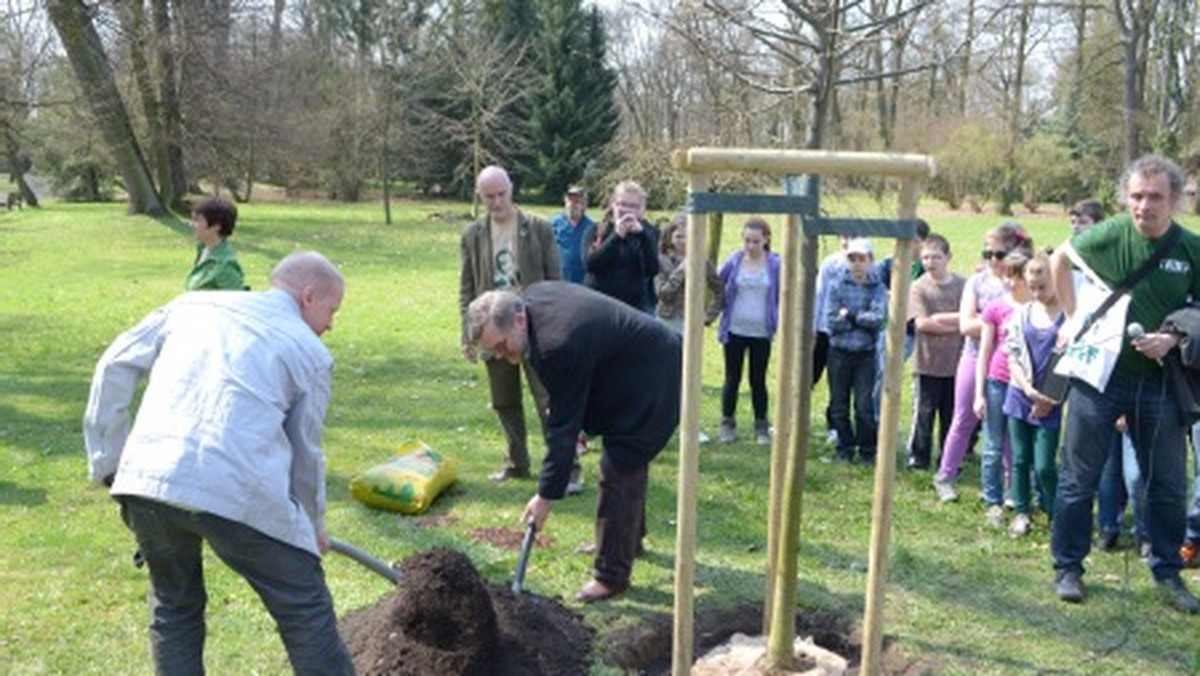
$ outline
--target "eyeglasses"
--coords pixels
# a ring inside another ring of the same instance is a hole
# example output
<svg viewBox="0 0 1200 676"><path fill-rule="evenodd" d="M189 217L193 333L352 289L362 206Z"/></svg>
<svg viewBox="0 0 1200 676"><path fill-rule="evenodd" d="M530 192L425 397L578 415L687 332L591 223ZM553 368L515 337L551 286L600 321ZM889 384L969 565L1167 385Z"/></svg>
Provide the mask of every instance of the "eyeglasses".
<svg viewBox="0 0 1200 676"><path fill-rule="evenodd" d="M1009 251L1001 251L984 249L981 253L981 257L985 260L1003 260L1008 255Z"/></svg>

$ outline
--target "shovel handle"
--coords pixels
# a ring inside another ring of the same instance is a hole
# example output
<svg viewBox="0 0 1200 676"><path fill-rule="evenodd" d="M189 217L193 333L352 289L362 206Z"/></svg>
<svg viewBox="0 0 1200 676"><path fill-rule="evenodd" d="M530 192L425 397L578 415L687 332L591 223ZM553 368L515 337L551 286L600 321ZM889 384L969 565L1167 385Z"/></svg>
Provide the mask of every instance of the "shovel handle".
<svg viewBox="0 0 1200 676"><path fill-rule="evenodd" d="M404 583L404 575L399 571L355 546L335 538L329 537L329 546L331 550L348 557L397 585Z"/></svg>
<svg viewBox="0 0 1200 676"><path fill-rule="evenodd" d="M514 581L512 585L512 590L514 594L520 594L523 588L524 580L529 557L535 540L536 530L536 524L532 519L528 521L519 557Z"/></svg>

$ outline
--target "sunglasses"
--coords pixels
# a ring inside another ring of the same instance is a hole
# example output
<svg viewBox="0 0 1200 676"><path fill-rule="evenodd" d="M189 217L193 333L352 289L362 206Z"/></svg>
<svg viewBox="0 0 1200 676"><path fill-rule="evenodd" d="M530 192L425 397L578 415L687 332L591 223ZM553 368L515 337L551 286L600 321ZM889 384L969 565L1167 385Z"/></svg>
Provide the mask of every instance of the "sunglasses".
<svg viewBox="0 0 1200 676"><path fill-rule="evenodd" d="M1001 251L984 249L981 253L981 257L985 260L1003 260L1008 255L1009 251Z"/></svg>

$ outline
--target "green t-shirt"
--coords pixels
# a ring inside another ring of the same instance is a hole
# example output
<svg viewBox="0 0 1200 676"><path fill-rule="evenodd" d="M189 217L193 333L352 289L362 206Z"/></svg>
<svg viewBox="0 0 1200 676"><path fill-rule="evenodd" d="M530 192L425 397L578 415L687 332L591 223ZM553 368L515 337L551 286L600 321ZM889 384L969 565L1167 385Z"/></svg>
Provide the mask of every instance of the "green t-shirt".
<svg viewBox="0 0 1200 676"><path fill-rule="evenodd" d="M197 261L185 280L185 288L189 291L206 289L215 290L242 290L248 288L245 284L243 272L227 239L222 239L207 255L203 257L203 244L197 245Z"/></svg>
<svg viewBox="0 0 1200 676"><path fill-rule="evenodd" d="M1154 332L1161 326L1166 316L1193 299L1200 300L1200 235L1184 229L1180 239L1159 265L1132 289L1126 325L1139 322L1147 332ZM1072 237L1069 244L1103 281L1112 288L1122 282L1153 254L1159 240L1146 239L1137 230L1129 214L1121 214ZM1116 365L1117 372L1133 376L1155 374L1161 370L1156 362L1145 357L1132 348L1130 341L1125 340ZM1171 228L1182 228L1179 224L1172 222Z"/></svg>

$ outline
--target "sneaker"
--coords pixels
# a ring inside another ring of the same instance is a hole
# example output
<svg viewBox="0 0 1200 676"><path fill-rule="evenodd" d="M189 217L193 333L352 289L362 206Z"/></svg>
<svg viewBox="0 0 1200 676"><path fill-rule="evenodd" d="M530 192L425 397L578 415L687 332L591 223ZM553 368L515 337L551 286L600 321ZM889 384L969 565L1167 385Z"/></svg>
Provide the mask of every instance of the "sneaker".
<svg viewBox="0 0 1200 676"><path fill-rule="evenodd" d="M942 480L935 477L933 483L939 502L944 503L953 502L958 500L959 496L952 482Z"/></svg>
<svg viewBox="0 0 1200 676"><path fill-rule="evenodd" d="M1200 602L1188 589L1180 577L1177 575L1156 581L1166 598L1168 603L1183 613L1193 615L1200 614Z"/></svg>
<svg viewBox="0 0 1200 676"><path fill-rule="evenodd" d="M1192 540L1185 543L1180 549L1180 556L1183 562L1185 568L1197 565L1198 558L1200 558L1200 542Z"/></svg>
<svg viewBox="0 0 1200 676"><path fill-rule="evenodd" d="M505 467L489 476L489 479L494 483L500 484L512 479L527 479L531 476L528 469L520 469L513 467Z"/></svg>
<svg viewBox="0 0 1200 676"><path fill-rule="evenodd" d="M923 461L917 458L910 456L906 463L906 469L911 470L926 470L930 468L930 463L927 461Z"/></svg>
<svg viewBox="0 0 1200 676"><path fill-rule="evenodd" d="M1059 599L1065 602L1072 603L1079 603L1083 601L1084 597L1084 590L1080 572L1072 571L1061 571L1056 577L1054 585L1054 590Z"/></svg>
<svg viewBox="0 0 1200 676"><path fill-rule="evenodd" d="M1009 526L1008 533L1011 537L1018 538L1027 535L1030 529L1031 524L1029 514L1018 513L1013 519Z"/></svg>
<svg viewBox="0 0 1200 676"><path fill-rule="evenodd" d="M767 420L757 420L755 423L755 427L756 443L760 445L767 445L771 444L771 435Z"/></svg>
<svg viewBox="0 0 1200 676"><path fill-rule="evenodd" d="M731 418L723 418L720 424L719 433L719 440L723 443L733 443L736 439L736 422Z"/></svg>
<svg viewBox="0 0 1200 676"><path fill-rule="evenodd" d="M571 471L568 484L566 488L566 495L570 496L582 494L585 489L585 484L581 475L582 470L580 466L576 465Z"/></svg>
<svg viewBox="0 0 1200 676"><path fill-rule="evenodd" d="M1005 527L1005 517L1003 507L999 505L992 505L987 508L986 515L986 520L988 525L994 528L1001 529Z"/></svg>
<svg viewBox="0 0 1200 676"><path fill-rule="evenodd" d="M702 430L698 431L698 444L706 444L710 442L711 438Z"/></svg>

